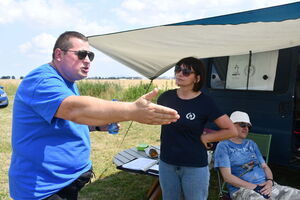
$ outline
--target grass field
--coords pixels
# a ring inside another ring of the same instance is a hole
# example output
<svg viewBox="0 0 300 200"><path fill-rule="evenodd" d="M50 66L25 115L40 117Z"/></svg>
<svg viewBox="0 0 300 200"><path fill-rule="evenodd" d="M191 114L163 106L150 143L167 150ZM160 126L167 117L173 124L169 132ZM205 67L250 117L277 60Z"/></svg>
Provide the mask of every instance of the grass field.
<svg viewBox="0 0 300 200"><path fill-rule="evenodd" d="M142 200L146 199L146 194L148 189L153 181L153 177L141 175L132 174L117 170L112 162L113 156L123 149L130 148L140 143L147 143L153 145L160 145L160 126L143 125L134 122L129 130L127 135L123 143L121 143L128 129L130 122L121 123L120 133L116 135L111 135L104 132L91 132L92 152L91 158L93 162L93 167L96 175L91 184L87 185L80 193L80 200L105 200L109 199L116 200ZM19 84L19 80L0 80L0 85L3 85L9 97L10 103L8 107L4 109L0 109L0 171L0 200L9 200L8 189L8 180L7 173L10 162L11 148L10 144L11 136L11 124L12 104L16 88ZM300 172L276 166L270 166L273 170L275 179L279 183L300 188ZM211 170L211 175L209 200L218 200L218 188L215 170ZM136 86L141 84L140 80L128 80L119 83L114 81L121 81L116 79L110 83L117 88L122 85L122 92L126 93L125 89ZM159 80L153 83L159 88L163 89L175 87L173 80ZM112 92L111 89L106 89L103 93ZM109 95L105 98L110 99L115 95ZM149 80L142 83L149 83ZM130 90L135 92L140 90Z"/></svg>

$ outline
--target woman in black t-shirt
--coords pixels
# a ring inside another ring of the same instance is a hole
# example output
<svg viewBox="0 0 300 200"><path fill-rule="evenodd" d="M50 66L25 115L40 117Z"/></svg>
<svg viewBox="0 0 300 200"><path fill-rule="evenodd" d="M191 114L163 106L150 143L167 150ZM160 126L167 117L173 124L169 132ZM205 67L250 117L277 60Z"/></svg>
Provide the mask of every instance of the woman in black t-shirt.
<svg viewBox="0 0 300 200"><path fill-rule="evenodd" d="M218 108L212 99L201 91L202 86L204 82L205 75L203 63L199 60L193 57L188 57L180 60L175 67L175 73L176 83L180 88L167 91L160 96L157 103L175 109L181 117L177 122L166 125L162 125L161 130L161 151L159 168L160 180L164 200L179 200L183 196L185 200L203 200L208 198L209 171L207 157L207 149L209 143L227 139L236 136L237 132L228 116L222 113ZM204 126L209 121L214 122L221 130L208 134L203 134Z"/></svg>

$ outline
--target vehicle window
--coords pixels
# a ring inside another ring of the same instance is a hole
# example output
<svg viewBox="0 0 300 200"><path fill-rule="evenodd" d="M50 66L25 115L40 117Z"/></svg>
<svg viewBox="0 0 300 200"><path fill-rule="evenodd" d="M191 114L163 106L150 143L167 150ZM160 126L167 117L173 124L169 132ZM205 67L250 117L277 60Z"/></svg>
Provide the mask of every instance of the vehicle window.
<svg viewBox="0 0 300 200"><path fill-rule="evenodd" d="M212 59L212 63L211 81L211 87L217 89L223 89L225 88L226 78L228 63L228 57L220 57Z"/></svg>
<svg viewBox="0 0 300 200"><path fill-rule="evenodd" d="M276 75L276 71L278 59L278 50L272 51L252 54L214 58L213 57L211 64L210 84L211 88L216 89L245 90L251 90L274 91L274 83Z"/></svg>

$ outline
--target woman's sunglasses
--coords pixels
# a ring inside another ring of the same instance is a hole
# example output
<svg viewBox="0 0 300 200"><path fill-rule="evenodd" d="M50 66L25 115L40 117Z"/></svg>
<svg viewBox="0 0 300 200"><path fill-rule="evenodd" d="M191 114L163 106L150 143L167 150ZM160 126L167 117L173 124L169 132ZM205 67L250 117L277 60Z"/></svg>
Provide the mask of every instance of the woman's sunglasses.
<svg viewBox="0 0 300 200"><path fill-rule="evenodd" d="M247 123L236 123L242 128L248 127L249 131L251 129L251 125Z"/></svg>
<svg viewBox="0 0 300 200"><path fill-rule="evenodd" d="M93 61L95 54L93 52L84 50L75 51L71 50L62 50L66 52L68 52L66 51L73 52L78 56L78 59L83 60L87 57L85 56L88 56L90 61Z"/></svg>
<svg viewBox="0 0 300 200"><path fill-rule="evenodd" d="M194 73L191 69L185 68L181 68L180 66L176 65L175 67L175 71L174 69L175 73L177 73L182 72L183 76L189 77L188 76L193 73Z"/></svg>

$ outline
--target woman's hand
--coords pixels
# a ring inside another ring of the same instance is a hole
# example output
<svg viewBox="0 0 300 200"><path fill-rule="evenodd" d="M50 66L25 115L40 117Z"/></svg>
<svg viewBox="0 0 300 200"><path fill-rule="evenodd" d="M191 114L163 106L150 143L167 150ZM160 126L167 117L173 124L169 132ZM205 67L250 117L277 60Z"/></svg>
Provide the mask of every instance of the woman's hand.
<svg viewBox="0 0 300 200"><path fill-rule="evenodd" d="M208 139L207 135L210 133L203 132L203 133L200 137L201 142L203 143L206 149L211 149L213 146L212 142L211 144L210 141L206 140Z"/></svg>

